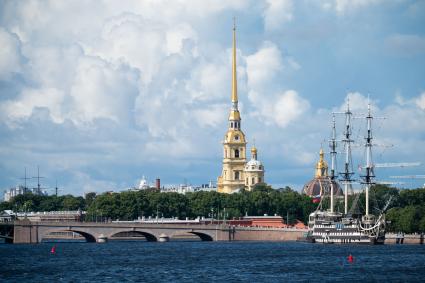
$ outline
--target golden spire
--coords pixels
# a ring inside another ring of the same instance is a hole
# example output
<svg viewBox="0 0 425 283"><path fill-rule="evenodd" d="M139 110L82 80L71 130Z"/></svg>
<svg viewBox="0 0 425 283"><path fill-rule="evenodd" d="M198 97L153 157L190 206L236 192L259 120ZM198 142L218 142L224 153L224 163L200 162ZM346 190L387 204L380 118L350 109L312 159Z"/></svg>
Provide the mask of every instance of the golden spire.
<svg viewBox="0 0 425 283"><path fill-rule="evenodd" d="M237 92L237 79L236 66L237 68L236 61L236 29L235 18L233 18L234 22L233 29L233 41L232 60L232 102L234 103L238 101Z"/></svg>

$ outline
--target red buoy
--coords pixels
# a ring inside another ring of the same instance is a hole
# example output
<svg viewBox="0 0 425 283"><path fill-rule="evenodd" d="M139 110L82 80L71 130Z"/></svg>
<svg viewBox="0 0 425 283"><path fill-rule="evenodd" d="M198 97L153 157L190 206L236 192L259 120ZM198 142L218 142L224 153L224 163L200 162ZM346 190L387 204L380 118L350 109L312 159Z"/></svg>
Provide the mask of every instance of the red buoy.
<svg viewBox="0 0 425 283"><path fill-rule="evenodd" d="M354 261L354 257L350 254L347 258L347 259L349 263L353 263Z"/></svg>
<svg viewBox="0 0 425 283"><path fill-rule="evenodd" d="M51 251L51 254L55 254L56 250L56 246L54 245L51 249L50 253Z"/></svg>

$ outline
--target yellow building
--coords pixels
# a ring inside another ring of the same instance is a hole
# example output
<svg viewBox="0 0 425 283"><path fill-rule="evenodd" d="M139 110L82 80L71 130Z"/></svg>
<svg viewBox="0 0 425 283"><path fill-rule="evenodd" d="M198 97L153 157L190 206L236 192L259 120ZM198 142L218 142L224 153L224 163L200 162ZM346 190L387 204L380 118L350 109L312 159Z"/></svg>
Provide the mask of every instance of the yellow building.
<svg viewBox="0 0 425 283"><path fill-rule="evenodd" d="M236 32L234 26L233 31L232 69L232 89L231 100L232 104L228 120L228 129L225 135L223 143L223 164L221 176L219 178L218 176L217 187L218 192L225 193L232 193L237 191L240 189L245 187L245 176L246 154L246 144L247 144L245 136L241 129L241 117L238 108L237 79L236 68L237 68L236 61ZM261 177L262 182L264 182L264 173Z"/></svg>

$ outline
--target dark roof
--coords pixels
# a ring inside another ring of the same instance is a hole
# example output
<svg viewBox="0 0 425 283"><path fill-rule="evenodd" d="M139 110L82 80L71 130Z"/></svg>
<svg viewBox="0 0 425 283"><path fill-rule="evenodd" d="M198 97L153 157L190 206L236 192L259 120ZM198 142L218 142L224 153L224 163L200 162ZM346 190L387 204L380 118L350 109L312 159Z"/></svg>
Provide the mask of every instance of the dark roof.
<svg viewBox="0 0 425 283"><path fill-rule="evenodd" d="M329 195L331 190L331 184L332 184L334 191L334 195L342 195L343 193L339 183L334 180L333 181L328 177L318 177L313 179L304 185L303 189L303 193L307 195L312 197L320 195L321 196L325 194Z"/></svg>

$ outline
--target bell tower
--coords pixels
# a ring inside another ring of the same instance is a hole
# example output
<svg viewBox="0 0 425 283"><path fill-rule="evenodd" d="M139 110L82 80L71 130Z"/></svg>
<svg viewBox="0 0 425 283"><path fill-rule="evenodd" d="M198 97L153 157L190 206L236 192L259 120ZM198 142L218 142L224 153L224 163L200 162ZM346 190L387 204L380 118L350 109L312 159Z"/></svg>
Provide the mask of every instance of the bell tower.
<svg viewBox="0 0 425 283"><path fill-rule="evenodd" d="M234 23L233 32L232 66L232 80L231 103L231 107L228 122L228 129L224 137L223 146L223 164L221 176L218 177L217 186L218 192L225 193L232 193L244 187L245 183L244 168L246 161L246 142L245 135L241 129L241 120L240 113L238 109L237 78L236 68L237 70L236 58L236 28Z"/></svg>

